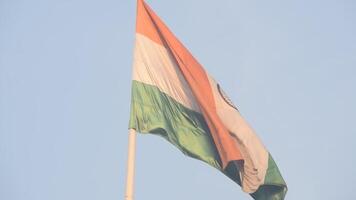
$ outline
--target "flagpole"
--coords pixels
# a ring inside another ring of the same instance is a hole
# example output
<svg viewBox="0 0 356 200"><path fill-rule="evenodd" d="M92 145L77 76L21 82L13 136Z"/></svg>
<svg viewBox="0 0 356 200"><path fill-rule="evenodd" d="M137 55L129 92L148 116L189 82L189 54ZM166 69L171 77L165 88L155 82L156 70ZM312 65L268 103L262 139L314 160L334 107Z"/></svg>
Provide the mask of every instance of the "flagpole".
<svg viewBox="0 0 356 200"><path fill-rule="evenodd" d="M133 200L134 186L134 181L135 163L135 159L136 139L136 131L133 129L129 129L129 133L128 150L127 168L127 172L126 187L125 200Z"/></svg>

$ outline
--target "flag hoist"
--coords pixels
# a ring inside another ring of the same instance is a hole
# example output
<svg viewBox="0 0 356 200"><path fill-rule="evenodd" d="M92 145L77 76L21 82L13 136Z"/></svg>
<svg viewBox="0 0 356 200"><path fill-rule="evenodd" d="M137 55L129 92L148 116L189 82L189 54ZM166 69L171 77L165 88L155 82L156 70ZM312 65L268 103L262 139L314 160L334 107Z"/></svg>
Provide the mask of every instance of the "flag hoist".
<svg viewBox="0 0 356 200"><path fill-rule="evenodd" d="M204 162L220 171L239 185L245 193L249 193L255 200L283 200L287 191L287 186L274 160L254 131L241 115L238 109L226 95L219 84L214 80L146 3L142 0L137 0L137 7L136 36L135 44L132 83L131 109L129 127L129 149L128 154L126 200L132 200L133 196L135 141L136 131L144 134L148 133L161 136L175 146L186 155Z"/></svg>

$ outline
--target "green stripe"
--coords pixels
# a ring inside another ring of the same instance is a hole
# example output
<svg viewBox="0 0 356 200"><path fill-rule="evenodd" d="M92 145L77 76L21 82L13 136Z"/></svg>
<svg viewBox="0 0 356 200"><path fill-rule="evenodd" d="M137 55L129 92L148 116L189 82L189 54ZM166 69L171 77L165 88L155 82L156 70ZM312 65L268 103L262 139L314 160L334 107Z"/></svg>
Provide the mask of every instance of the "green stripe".
<svg viewBox="0 0 356 200"><path fill-rule="evenodd" d="M181 150L184 154L205 162L221 171L231 179L240 185L240 177L235 165L229 164L224 171L221 167L221 162L207 125L202 115L199 113L187 108L169 96L159 90L157 87L136 81L132 81L131 115L130 117L129 128L132 128L141 133L149 133L161 136ZM252 196L257 200L280 200L284 198L285 193L283 187L284 182L271 156L270 156L268 169L265 181L265 185L261 186Z"/></svg>
<svg viewBox="0 0 356 200"><path fill-rule="evenodd" d="M276 164L271 155L272 154L269 154L269 158L268 167L266 174L264 183L255 193L251 194L256 200L283 200L287 192L287 187L285 182Z"/></svg>
<svg viewBox="0 0 356 200"><path fill-rule="evenodd" d="M174 99L163 93L156 87L135 81L132 82L132 96L131 109L130 128L134 128L141 133L150 133L162 136L188 156L204 161L216 168L221 169L220 164L220 159L215 146L213 142L207 125L201 114L187 108L176 101Z"/></svg>

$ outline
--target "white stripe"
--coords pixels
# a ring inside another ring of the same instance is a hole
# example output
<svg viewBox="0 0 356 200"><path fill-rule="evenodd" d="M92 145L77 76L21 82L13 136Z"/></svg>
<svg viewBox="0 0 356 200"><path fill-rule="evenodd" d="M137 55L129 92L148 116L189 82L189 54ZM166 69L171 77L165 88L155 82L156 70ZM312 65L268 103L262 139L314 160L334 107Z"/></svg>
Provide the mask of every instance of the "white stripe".
<svg viewBox="0 0 356 200"><path fill-rule="evenodd" d="M140 34L136 34L136 38L135 53L133 71L133 80L158 87L160 91L168 95L186 107L195 111L201 112L195 98L192 93L190 88L179 69L175 61L166 48L144 36ZM217 113L220 118L229 131L237 137L236 142L237 142L244 160L244 167L241 171L242 187L245 192L251 193L256 191L261 184L263 184L268 166L268 152L252 129L236 110L227 103L221 95L218 90L216 82L209 76L209 79L213 92L216 105Z"/></svg>
<svg viewBox="0 0 356 200"><path fill-rule="evenodd" d="M240 170L240 174L242 183L242 187L245 192L252 193L256 191L261 184L263 184L268 166L268 160L269 156L268 152L258 137L252 129L235 108L231 106L229 100L225 98L222 90L219 91L217 84L213 78L209 77L210 84L213 91L217 112L219 116L223 123L229 131L233 134L244 160L243 170Z"/></svg>
<svg viewBox="0 0 356 200"><path fill-rule="evenodd" d="M133 79L140 82L158 87L160 91L168 95L186 107L195 111L200 112L199 106L197 105L196 100L191 91L188 84L179 69L174 59L167 49L159 44L156 43L145 36L137 33L136 36L136 40L134 56L133 75Z"/></svg>

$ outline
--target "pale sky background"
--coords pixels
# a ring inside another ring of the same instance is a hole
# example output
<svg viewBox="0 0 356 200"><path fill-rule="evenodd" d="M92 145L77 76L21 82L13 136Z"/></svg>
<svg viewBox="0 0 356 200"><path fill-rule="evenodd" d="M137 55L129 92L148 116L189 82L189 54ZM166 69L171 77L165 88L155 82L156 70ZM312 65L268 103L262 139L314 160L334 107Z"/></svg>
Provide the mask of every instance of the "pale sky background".
<svg viewBox="0 0 356 200"><path fill-rule="evenodd" d="M129 114L131 73L136 5L135 0L63 0L59 1L39 0L0 0L0 200L120 200L124 197L127 150L127 130ZM267 1L245 0L146 0L151 6L203 65L220 83L261 138L274 157L289 187L286 200L356 199L356 165L356 0L273 0ZM137 147L136 200L212 200L223 199L246 200L253 199L241 191L240 187L216 170L201 162L185 156L162 138L151 135L138 135Z"/></svg>

